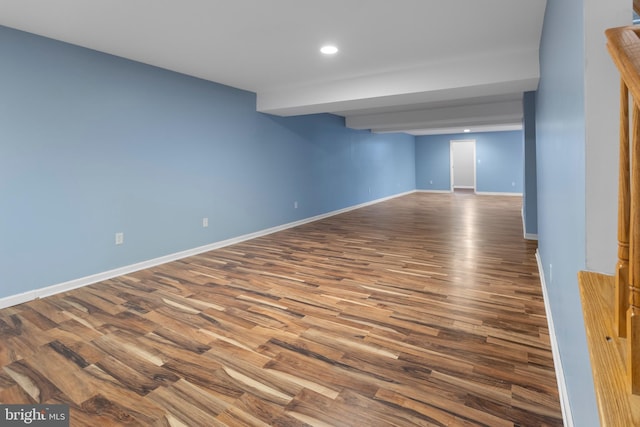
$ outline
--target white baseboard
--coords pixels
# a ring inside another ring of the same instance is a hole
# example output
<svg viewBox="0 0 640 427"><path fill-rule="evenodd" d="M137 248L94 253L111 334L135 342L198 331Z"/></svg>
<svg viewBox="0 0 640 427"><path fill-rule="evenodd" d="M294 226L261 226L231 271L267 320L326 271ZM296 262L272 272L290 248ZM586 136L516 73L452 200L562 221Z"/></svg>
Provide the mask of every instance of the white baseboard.
<svg viewBox="0 0 640 427"><path fill-rule="evenodd" d="M556 376L560 398L561 408L565 427L574 427L571 408L567 390L562 362L560 355L551 309L549 303L549 298L541 259L538 250L536 250L536 258L540 277L547 320Z"/></svg>
<svg viewBox="0 0 640 427"><path fill-rule="evenodd" d="M427 193L451 193L451 191L449 190L426 190L422 189L420 190L416 190L416 192Z"/></svg>
<svg viewBox="0 0 640 427"><path fill-rule="evenodd" d="M477 191L474 193L478 195L495 196L518 196L522 197L523 194L521 193L500 192L483 192Z"/></svg>
<svg viewBox="0 0 640 427"><path fill-rule="evenodd" d="M284 230L347 212L395 198L414 193L415 190L402 193L382 198L326 213L251 233L202 246L121 267L111 270L26 292L18 294L0 298L0 309L71 290L152 267L238 243Z"/></svg>
<svg viewBox="0 0 640 427"><path fill-rule="evenodd" d="M525 239L528 240L538 240L538 236L537 234L529 233L525 233L524 236Z"/></svg>
<svg viewBox="0 0 640 427"><path fill-rule="evenodd" d="M29 291L23 293L12 295L6 297L0 298L0 309L16 305L39 298L40 297L39 292L41 290L35 290Z"/></svg>

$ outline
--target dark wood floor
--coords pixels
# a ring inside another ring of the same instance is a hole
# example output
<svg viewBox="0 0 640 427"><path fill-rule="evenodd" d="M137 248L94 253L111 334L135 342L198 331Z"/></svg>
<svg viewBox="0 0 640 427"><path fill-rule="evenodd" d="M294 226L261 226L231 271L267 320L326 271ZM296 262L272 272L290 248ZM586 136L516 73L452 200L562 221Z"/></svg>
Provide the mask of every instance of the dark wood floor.
<svg viewBox="0 0 640 427"><path fill-rule="evenodd" d="M541 290L534 257L535 243L522 239L521 198L470 195L417 193L275 234L0 311L0 403L68 403L71 408L71 425L212 426L220 425L333 426L562 426L557 388Z"/></svg>

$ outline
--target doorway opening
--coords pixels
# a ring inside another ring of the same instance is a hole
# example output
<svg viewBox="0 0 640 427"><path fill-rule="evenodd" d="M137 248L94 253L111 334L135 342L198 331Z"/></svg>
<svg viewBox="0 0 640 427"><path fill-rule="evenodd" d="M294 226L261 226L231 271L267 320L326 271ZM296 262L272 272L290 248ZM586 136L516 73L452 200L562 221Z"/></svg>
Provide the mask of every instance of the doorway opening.
<svg viewBox="0 0 640 427"><path fill-rule="evenodd" d="M475 194L476 186L476 159L475 140L450 140L450 173L451 191L470 192Z"/></svg>

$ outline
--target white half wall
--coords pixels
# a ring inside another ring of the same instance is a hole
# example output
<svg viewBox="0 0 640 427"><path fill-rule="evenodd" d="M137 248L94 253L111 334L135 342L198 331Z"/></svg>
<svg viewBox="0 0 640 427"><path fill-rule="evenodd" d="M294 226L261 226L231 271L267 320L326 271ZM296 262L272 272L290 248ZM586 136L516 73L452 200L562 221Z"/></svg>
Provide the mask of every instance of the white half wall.
<svg viewBox="0 0 640 427"><path fill-rule="evenodd" d="M586 269L613 275L617 258L617 207L618 173L619 103L619 75L606 48L605 29L632 24L632 2L628 0L584 0L585 60L585 103L586 143Z"/></svg>

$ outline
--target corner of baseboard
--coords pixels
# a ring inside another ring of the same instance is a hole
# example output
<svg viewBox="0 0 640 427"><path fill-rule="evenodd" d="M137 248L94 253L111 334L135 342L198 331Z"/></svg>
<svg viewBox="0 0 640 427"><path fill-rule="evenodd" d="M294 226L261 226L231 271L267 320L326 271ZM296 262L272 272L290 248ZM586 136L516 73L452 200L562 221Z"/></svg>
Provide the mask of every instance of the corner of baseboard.
<svg viewBox="0 0 640 427"><path fill-rule="evenodd" d="M538 237L537 233L527 233L526 224L525 214L524 209L524 202L521 211L522 225L524 232L524 238L527 240L533 240L537 241Z"/></svg>

